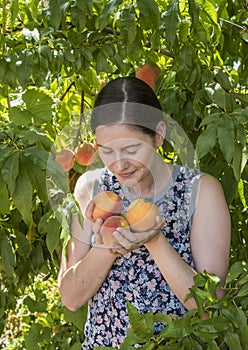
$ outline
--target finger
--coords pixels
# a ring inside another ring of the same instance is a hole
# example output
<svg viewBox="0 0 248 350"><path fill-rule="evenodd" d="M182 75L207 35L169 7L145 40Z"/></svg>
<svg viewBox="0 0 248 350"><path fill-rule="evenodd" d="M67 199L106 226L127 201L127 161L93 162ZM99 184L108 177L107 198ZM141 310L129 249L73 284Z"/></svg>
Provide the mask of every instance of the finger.
<svg viewBox="0 0 248 350"><path fill-rule="evenodd" d="M127 250L131 250L129 249L133 246L133 242L130 241L127 236L118 230L116 230L113 234L113 235L120 245Z"/></svg>
<svg viewBox="0 0 248 350"><path fill-rule="evenodd" d="M128 249L127 251L124 247L122 247L119 245L113 243L113 245L111 247L111 252L116 255L126 255L124 254L128 253Z"/></svg>
<svg viewBox="0 0 248 350"><path fill-rule="evenodd" d="M103 244L101 235L97 233L95 235L95 245L102 245Z"/></svg>
<svg viewBox="0 0 248 350"><path fill-rule="evenodd" d="M97 235L98 234L100 234L100 229L102 224L104 220L103 219L99 217L99 218L96 219L93 225L93 229L92 227L94 233Z"/></svg>
<svg viewBox="0 0 248 350"><path fill-rule="evenodd" d="M119 227L115 230L118 232L130 242L135 243L137 240L135 233L129 230L124 228Z"/></svg>
<svg viewBox="0 0 248 350"><path fill-rule="evenodd" d="M92 200L87 206L85 213L86 218L90 221L93 222L94 222L94 220L92 216L95 205Z"/></svg>

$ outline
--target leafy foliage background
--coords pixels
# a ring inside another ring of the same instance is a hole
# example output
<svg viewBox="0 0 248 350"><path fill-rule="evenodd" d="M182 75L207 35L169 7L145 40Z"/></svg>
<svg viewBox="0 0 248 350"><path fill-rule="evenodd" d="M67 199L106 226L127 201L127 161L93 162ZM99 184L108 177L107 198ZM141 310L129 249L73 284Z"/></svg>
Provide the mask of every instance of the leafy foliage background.
<svg viewBox="0 0 248 350"><path fill-rule="evenodd" d="M224 300L216 301L211 293L217 281L207 274L200 275L192 292L199 305L185 320L171 320L161 315L170 326L156 339L152 338L153 315L140 316L129 306L134 326L122 349L131 349L138 336L146 349L178 349L179 342L182 349L244 349L247 344L247 310L248 286L247 267L248 215L247 202L248 180L247 148L248 100L247 94L248 68L248 5L246 0L113 0L109 1L87 0L30 0L3 0L0 5L0 231L0 320L1 346L5 349L80 349L85 312L85 307L72 314L62 306L56 287L56 281L62 245L68 234L66 215L76 208L70 195L63 204L55 202L61 193L56 191L52 206L46 185L48 176L66 194L70 193L67 178L53 160L53 147L64 128L75 121L76 137L61 138L57 146L74 148L82 139L91 139L87 114L102 83L118 76L134 75L137 67L146 62L157 64L162 70L154 88L166 112L175 119L187 134L197 153L201 170L212 174L221 181L230 210L232 221L232 243L230 259L230 271L226 286L227 294ZM170 146L165 144L160 150L165 159L179 161ZM70 173L70 185L86 168L76 167ZM202 321L202 314L207 310L210 315L210 320Z"/></svg>

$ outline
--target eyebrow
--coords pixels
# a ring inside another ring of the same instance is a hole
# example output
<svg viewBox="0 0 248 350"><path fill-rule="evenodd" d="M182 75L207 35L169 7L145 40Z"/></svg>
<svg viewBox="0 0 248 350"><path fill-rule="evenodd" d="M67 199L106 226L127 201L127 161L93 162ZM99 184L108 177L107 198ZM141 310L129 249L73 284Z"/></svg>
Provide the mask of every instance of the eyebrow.
<svg viewBox="0 0 248 350"><path fill-rule="evenodd" d="M124 149L134 147L135 147L139 146L143 143L141 142L138 143L122 147L122 149ZM109 147L96 143L98 147L106 148L107 149L111 149L111 147Z"/></svg>

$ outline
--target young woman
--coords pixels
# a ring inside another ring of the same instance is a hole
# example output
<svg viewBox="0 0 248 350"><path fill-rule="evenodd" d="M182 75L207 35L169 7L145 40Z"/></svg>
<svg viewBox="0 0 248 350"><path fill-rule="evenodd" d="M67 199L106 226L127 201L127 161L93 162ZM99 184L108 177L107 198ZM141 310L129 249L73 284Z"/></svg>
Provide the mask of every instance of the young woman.
<svg viewBox="0 0 248 350"><path fill-rule="evenodd" d="M196 306L193 299L185 300L197 272L206 270L219 276L223 285L228 270L230 239L230 220L228 210L220 184L216 179L195 169L166 163L155 149L163 144L166 134L166 127L161 106L152 89L141 80L131 77L126 77L110 81L98 94L92 115L91 125L95 135L99 155L105 167L84 173L76 184L75 195L85 219L83 229L75 216L71 225L72 238L68 248L67 260L63 254L59 276L59 288L63 302L70 310L76 310L88 302L88 318L85 329L85 340L81 349L88 350L102 346L110 346L117 348L124 341L129 323L126 305L128 300L143 314L151 310L155 313L164 313L182 316L190 309ZM99 231L103 219L99 218L94 222L92 215L94 205L91 199L98 191L110 190L120 195L123 200L125 210L135 198L145 198L155 203L159 209L160 214L153 229L142 233L131 232L119 227L114 234L119 244L107 249L102 243ZM155 333L160 332L165 325L155 323ZM223 296L221 287L216 293L217 297Z"/></svg>

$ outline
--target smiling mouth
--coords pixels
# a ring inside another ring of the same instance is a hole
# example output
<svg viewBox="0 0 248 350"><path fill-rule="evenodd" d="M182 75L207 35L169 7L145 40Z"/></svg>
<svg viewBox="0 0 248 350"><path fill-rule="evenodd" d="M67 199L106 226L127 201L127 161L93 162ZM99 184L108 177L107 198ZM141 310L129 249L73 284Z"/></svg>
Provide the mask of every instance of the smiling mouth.
<svg viewBox="0 0 248 350"><path fill-rule="evenodd" d="M131 171L133 172L130 172L118 174L118 177L125 179L127 179L131 177L132 177L135 172L136 171Z"/></svg>

